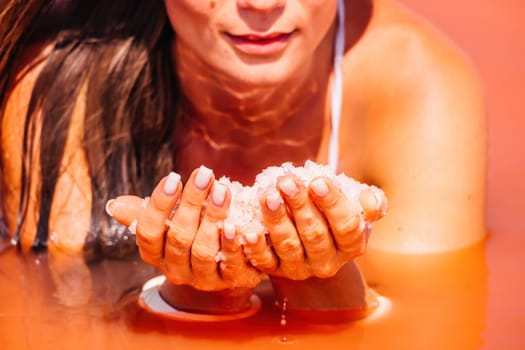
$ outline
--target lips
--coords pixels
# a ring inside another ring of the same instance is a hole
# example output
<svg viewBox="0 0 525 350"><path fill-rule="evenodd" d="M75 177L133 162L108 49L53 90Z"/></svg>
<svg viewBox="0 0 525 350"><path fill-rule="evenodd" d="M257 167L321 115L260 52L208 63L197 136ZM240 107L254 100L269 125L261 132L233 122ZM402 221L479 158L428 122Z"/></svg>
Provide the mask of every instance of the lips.
<svg viewBox="0 0 525 350"><path fill-rule="evenodd" d="M295 32L275 32L262 35L251 33L241 35L237 35L226 33L226 35L235 48L244 53L249 55L262 56L274 55L284 50L290 41Z"/></svg>

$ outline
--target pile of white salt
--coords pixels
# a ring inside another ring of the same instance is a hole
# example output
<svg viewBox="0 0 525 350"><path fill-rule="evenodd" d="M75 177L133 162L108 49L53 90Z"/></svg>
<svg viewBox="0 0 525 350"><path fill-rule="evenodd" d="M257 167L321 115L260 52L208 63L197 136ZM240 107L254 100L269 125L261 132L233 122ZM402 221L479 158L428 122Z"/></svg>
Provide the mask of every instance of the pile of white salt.
<svg viewBox="0 0 525 350"><path fill-rule="evenodd" d="M260 205L260 196L271 191L275 191L279 177L290 174L297 176L307 187L313 179L321 176L329 178L342 192L346 196L353 207L351 208L352 212L357 212L363 215L363 209L360 203L359 198L361 192L368 190L372 191L376 196L381 206L382 210L386 210L386 203L380 203L385 198L382 190L376 187L359 182L347 176L343 173L337 174L328 166L318 164L312 161L306 161L303 167L297 167L290 163L285 163L280 166L273 166L267 168L257 175L255 182L253 186L244 186L238 182L222 177L219 182L229 187L232 194L232 198L228 215L227 221L236 225L243 232L266 232L263 222Z"/></svg>

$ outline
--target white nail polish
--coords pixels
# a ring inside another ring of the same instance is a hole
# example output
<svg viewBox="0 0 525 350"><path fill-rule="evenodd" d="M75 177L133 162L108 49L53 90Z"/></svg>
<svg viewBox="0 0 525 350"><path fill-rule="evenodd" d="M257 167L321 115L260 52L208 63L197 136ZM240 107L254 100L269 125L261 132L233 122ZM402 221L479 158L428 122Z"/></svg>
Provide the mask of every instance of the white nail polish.
<svg viewBox="0 0 525 350"><path fill-rule="evenodd" d="M326 196L328 194L329 190L329 189L326 183L323 179L318 178L318 179L313 180L310 184L310 186L313 191L317 196L322 197Z"/></svg>
<svg viewBox="0 0 525 350"><path fill-rule="evenodd" d="M144 210L147 206L150 200L150 197L145 197L142 202L141 205L141 206Z"/></svg>
<svg viewBox="0 0 525 350"><path fill-rule="evenodd" d="M212 194L212 201L214 205L219 206L219 207L223 205L225 201L227 188L223 185L218 183L219 182L215 182Z"/></svg>
<svg viewBox="0 0 525 350"><path fill-rule="evenodd" d="M218 251L215 257L215 261L218 263L222 261L226 261L226 256L221 252L223 251Z"/></svg>
<svg viewBox="0 0 525 350"><path fill-rule="evenodd" d="M138 225L138 221L136 219L134 220L133 220L128 228L129 232L133 235L136 235L137 225Z"/></svg>
<svg viewBox="0 0 525 350"><path fill-rule="evenodd" d="M112 199L108 201L107 202L105 206L105 210L107 214L111 217L113 217L113 215L110 209L111 205L115 202L115 199Z"/></svg>
<svg viewBox="0 0 525 350"><path fill-rule="evenodd" d="M273 193L273 191L267 195L266 198L266 204L268 208L272 211L275 211L279 209L279 208L284 202L282 198L279 193L280 192L274 191Z"/></svg>
<svg viewBox="0 0 525 350"><path fill-rule="evenodd" d="M209 169L202 165L199 169L195 178L195 186L200 189L205 189L208 185L212 177L213 172Z"/></svg>
<svg viewBox="0 0 525 350"><path fill-rule="evenodd" d="M167 195L171 195L175 194L176 191L180 182L181 177L177 173L171 172L170 172L164 184L163 189L164 193Z"/></svg>
<svg viewBox="0 0 525 350"><path fill-rule="evenodd" d="M251 244L256 244L258 241L258 237L257 233L249 232L245 234L246 241Z"/></svg>
<svg viewBox="0 0 525 350"><path fill-rule="evenodd" d="M376 199L377 204L376 205L376 211L380 217L382 217L386 215L387 210L387 206L385 202L384 201L384 194L382 190L372 185L371 189L373 194Z"/></svg>
<svg viewBox="0 0 525 350"><path fill-rule="evenodd" d="M291 197L295 196L299 191L296 184L295 183L291 178L285 178L284 180L279 183L279 188L287 195Z"/></svg>
<svg viewBox="0 0 525 350"><path fill-rule="evenodd" d="M230 240L234 239L235 235L236 232L234 224L227 222L225 222L224 225L224 235L226 239Z"/></svg>

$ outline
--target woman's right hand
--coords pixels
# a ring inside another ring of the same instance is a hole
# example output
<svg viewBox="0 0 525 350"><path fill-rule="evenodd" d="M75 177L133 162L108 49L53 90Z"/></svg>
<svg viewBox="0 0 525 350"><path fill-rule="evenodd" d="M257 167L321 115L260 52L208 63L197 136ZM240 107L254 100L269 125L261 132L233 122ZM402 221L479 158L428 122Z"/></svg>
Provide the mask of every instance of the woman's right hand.
<svg viewBox="0 0 525 350"><path fill-rule="evenodd" d="M212 171L204 167L194 170L184 187L178 174L172 172L158 183L149 200L134 196L120 196L108 202L107 211L118 221L136 231L136 237L141 257L145 262L158 268L171 283L178 285L189 285L199 290L208 291L215 291L234 288L254 288L261 280L264 275L248 263L240 246L234 226L224 221L230 204L231 194L227 187L216 182Z"/></svg>

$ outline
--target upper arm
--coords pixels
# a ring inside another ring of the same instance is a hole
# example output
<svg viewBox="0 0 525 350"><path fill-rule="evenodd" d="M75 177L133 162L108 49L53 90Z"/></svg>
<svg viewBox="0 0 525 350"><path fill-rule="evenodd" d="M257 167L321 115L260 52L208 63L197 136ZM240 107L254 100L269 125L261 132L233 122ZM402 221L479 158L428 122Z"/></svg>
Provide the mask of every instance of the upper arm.
<svg viewBox="0 0 525 350"><path fill-rule="evenodd" d="M418 42L409 49L411 63L405 67L390 71L390 77L376 97L376 101L384 101L371 109L368 135L365 166L368 176L384 189L389 200L389 214L375 225L371 245L384 250L411 253L435 252L456 249L479 241L485 233L485 202L487 155L487 131L483 90L477 74L466 59L451 47L433 42Z"/></svg>

